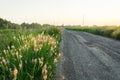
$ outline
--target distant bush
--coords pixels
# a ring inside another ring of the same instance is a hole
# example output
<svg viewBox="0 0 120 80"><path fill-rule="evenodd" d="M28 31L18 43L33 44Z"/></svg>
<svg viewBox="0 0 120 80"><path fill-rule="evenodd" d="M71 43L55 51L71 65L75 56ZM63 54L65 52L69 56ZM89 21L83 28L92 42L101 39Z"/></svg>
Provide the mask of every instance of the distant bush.
<svg viewBox="0 0 120 80"><path fill-rule="evenodd" d="M116 39L119 39L120 41L120 28L117 29L113 32L111 36Z"/></svg>

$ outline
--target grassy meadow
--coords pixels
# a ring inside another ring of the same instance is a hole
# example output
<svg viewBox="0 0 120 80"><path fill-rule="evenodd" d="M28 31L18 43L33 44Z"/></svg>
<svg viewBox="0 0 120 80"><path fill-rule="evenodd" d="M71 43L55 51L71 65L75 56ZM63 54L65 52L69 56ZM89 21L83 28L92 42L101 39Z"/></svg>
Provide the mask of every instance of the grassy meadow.
<svg viewBox="0 0 120 80"><path fill-rule="evenodd" d="M43 27L45 28L37 29L29 29L25 30L19 29L1 29L0 32L0 80L52 80L50 79L54 77L54 72L56 68L56 65L58 61L61 54L59 52L59 43L61 39L61 37L60 28L54 27Z"/></svg>
<svg viewBox="0 0 120 80"><path fill-rule="evenodd" d="M102 26L100 27L70 27L66 28L66 29L78 31L83 31L95 34L108 37L113 38L119 40L120 40L120 27L116 26Z"/></svg>

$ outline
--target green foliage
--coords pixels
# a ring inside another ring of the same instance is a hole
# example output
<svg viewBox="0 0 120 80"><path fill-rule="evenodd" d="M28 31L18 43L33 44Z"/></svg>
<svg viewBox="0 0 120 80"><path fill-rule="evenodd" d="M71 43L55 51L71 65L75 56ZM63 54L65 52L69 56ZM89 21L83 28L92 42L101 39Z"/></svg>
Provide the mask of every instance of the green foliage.
<svg viewBox="0 0 120 80"><path fill-rule="evenodd" d="M0 29L19 29L20 27L20 25L13 23L12 23L9 21L5 20L1 18L0 19Z"/></svg>
<svg viewBox="0 0 120 80"><path fill-rule="evenodd" d="M45 27L46 28L37 29L19 30L8 29L6 30L0 30L0 43L1 41L0 50L0 61L2 61L0 64L0 80L37 80L44 80L44 79L47 75L47 80L49 80L54 76L54 72L56 68L56 64L59 58L59 42L61 38L60 35L60 29L55 27L51 28Z"/></svg>
<svg viewBox="0 0 120 80"><path fill-rule="evenodd" d="M51 28L47 27L49 28L44 31L46 35L47 34L48 34L54 37L59 41L61 40L61 29L57 27L49 27Z"/></svg>
<svg viewBox="0 0 120 80"><path fill-rule="evenodd" d="M42 26L41 25L37 23L33 23L29 24L24 22L24 23L21 24L21 29L40 29Z"/></svg>
<svg viewBox="0 0 120 80"><path fill-rule="evenodd" d="M66 28L66 29L73 30L81 31L90 32L91 33L100 35L112 38L117 39L119 39L120 41L120 27L112 26L104 26L100 27L81 27L73 28L75 27L70 28Z"/></svg>
<svg viewBox="0 0 120 80"><path fill-rule="evenodd" d="M111 36L116 39L119 39L120 41L120 28L118 28L113 32L112 32Z"/></svg>
<svg viewBox="0 0 120 80"><path fill-rule="evenodd" d="M40 29L44 27L56 27L54 25L46 24L40 25L42 24L36 23L31 23L31 24L23 22L21 25L15 23L11 23L10 21L5 20L1 18L0 19L0 29L25 29L23 30L28 29ZM60 26L59 25L59 27L60 27Z"/></svg>

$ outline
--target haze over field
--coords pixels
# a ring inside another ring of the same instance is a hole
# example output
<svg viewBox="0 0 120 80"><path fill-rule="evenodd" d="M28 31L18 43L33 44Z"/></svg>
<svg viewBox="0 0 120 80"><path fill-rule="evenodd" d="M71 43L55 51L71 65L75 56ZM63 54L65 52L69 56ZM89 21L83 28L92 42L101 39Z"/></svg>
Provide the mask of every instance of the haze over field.
<svg viewBox="0 0 120 80"><path fill-rule="evenodd" d="M87 25L120 25L120 4L120 0L0 0L0 17L11 21L16 23L29 22L27 23L36 22L43 24L45 23L52 24L63 24L78 25L82 25L83 17L84 15L84 24Z"/></svg>

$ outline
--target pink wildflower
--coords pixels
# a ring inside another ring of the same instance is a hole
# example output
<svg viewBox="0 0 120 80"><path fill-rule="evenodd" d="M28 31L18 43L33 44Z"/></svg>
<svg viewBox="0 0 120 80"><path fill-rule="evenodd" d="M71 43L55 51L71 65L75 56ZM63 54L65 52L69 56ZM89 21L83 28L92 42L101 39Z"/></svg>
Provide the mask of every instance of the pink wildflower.
<svg viewBox="0 0 120 80"><path fill-rule="evenodd" d="M45 80L47 80L47 75L46 75L42 78Z"/></svg>
<svg viewBox="0 0 120 80"><path fill-rule="evenodd" d="M19 71L15 68L13 72L14 76L17 76L18 72Z"/></svg>

